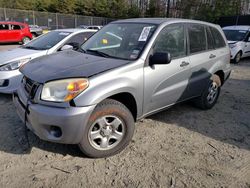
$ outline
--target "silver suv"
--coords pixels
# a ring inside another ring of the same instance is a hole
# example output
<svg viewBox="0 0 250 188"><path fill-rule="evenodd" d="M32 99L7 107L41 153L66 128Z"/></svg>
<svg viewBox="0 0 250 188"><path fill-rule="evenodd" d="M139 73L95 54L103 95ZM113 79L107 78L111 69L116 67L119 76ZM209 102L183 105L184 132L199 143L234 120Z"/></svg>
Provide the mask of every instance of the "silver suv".
<svg viewBox="0 0 250 188"><path fill-rule="evenodd" d="M19 116L32 131L43 140L69 144L78 144L85 155L92 157L104 157L116 154L125 148L133 136L135 125L135 121L165 109L177 103L192 99L196 105L202 109L209 109L214 106L219 96L221 87L229 76L231 71L230 66L230 50L220 26L204 22L178 19L141 18L116 21L111 23L92 36L89 40L82 45L79 51L68 50L35 59L21 68L24 77L20 88L14 93L13 98Z"/></svg>

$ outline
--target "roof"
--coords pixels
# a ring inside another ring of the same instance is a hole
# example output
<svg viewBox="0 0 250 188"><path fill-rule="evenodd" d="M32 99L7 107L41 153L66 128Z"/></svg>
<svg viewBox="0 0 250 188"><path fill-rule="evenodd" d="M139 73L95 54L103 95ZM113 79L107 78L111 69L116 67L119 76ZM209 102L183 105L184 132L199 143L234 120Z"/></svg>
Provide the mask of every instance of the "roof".
<svg viewBox="0 0 250 188"><path fill-rule="evenodd" d="M250 30L250 26L246 25L233 25L235 26L231 26L223 27L223 30Z"/></svg>
<svg viewBox="0 0 250 188"><path fill-rule="evenodd" d="M173 18L134 18L130 19L118 20L111 23L140 23L155 24L159 25L163 23L172 22L181 22L192 23L207 24L215 26L215 24L202 21L196 20L187 19Z"/></svg>
<svg viewBox="0 0 250 188"><path fill-rule="evenodd" d="M155 24L159 24L173 20L175 19L173 18L131 18L133 19L128 19L118 20L111 23L128 23L126 22L133 23L148 23Z"/></svg>
<svg viewBox="0 0 250 188"><path fill-rule="evenodd" d="M53 31L69 32L75 33L76 32L95 32L98 30L88 29L74 28L71 28L67 29L58 29Z"/></svg>
<svg viewBox="0 0 250 188"><path fill-rule="evenodd" d="M28 25L25 23L12 21L0 21L0 23L11 24L15 24L24 25Z"/></svg>

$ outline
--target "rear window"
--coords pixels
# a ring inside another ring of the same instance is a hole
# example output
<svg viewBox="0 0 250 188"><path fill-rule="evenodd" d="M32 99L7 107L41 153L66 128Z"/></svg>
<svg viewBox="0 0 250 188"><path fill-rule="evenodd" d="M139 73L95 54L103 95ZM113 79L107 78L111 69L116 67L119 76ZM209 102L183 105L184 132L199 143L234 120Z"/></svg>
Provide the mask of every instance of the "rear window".
<svg viewBox="0 0 250 188"><path fill-rule="evenodd" d="M8 24L0 24L0 30L9 30Z"/></svg>
<svg viewBox="0 0 250 188"><path fill-rule="evenodd" d="M213 36L215 48L221 48L226 46L226 44L224 40L224 39L221 34L216 28L210 27L211 32Z"/></svg>
<svg viewBox="0 0 250 188"><path fill-rule="evenodd" d="M188 30L189 41L189 45L190 53L195 53L203 51L207 50L206 49L206 35L204 26L196 24L191 24L193 25L189 25Z"/></svg>

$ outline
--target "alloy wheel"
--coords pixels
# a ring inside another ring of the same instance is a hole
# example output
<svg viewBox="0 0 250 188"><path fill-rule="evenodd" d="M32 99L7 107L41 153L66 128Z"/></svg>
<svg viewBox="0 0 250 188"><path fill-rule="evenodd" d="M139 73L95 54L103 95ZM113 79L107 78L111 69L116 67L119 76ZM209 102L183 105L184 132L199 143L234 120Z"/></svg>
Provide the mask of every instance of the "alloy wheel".
<svg viewBox="0 0 250 188"><path fill-rule="evenodd" d="M112 115L108 116L104 116L96 120L91 126L88 133L88 139L90 143L95 149L100 150L109 150L113 148L119 144L123 138L125 134L125 126L123 122L119 117Z"/></svg>

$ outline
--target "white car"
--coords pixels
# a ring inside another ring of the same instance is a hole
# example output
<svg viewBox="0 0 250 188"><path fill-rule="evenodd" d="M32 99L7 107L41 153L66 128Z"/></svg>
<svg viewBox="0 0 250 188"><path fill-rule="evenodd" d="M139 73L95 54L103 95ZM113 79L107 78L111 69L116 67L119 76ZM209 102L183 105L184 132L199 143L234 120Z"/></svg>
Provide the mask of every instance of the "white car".
<svg viewBox="0 0 250 188"><path fill-rule="evenodd" d="M223 30L225 34L229 44L231 51L231 61L232 59L234 63L240 63L238 62L242 59L241 58L250 56L250 26L243 26L237 25L239 26L228 26L223 28Z"/></svg>
<svg viewBox="0 0 250 188"><path fill-rule="evenodd" d="M0 93L12 93L17 89L20 84L22 79L22 75L19 70L19 67L30 61L32 59L60 51L72 49L77 50L80 46L83 43L91 36L96 32L96 30L84 29L63 29L59 30L55 30L43 35L20 47L15 49L3 51L0 52Z"/></svg>

